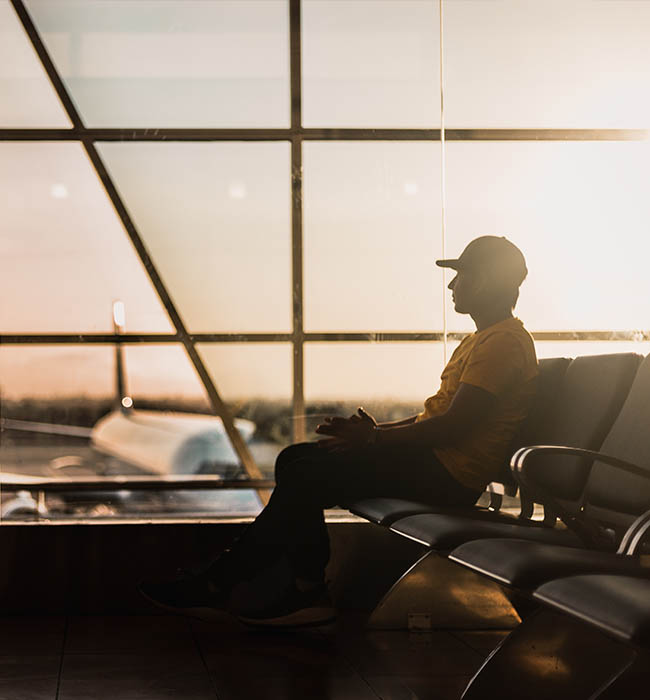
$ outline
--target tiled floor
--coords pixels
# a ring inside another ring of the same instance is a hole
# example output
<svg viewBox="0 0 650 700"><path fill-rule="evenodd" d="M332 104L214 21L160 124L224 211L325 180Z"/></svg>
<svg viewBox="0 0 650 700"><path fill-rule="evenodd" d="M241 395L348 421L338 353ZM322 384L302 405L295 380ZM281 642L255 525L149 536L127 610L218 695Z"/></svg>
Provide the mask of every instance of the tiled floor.
<svg viewBox="0 0 650 700"><path fill-rule="evenodd" d="M421 633L364 631L362 617L347 613L334 626L288 632L251 631L226 617L222 624L208 624L173 616L36 618L20 617L0 618L0 700L88 700L92 699L147 700L174 698L178 700L294 700L349 700L425 700L458 698L467 681L505 632L456 632L438 631Z"/></svg>

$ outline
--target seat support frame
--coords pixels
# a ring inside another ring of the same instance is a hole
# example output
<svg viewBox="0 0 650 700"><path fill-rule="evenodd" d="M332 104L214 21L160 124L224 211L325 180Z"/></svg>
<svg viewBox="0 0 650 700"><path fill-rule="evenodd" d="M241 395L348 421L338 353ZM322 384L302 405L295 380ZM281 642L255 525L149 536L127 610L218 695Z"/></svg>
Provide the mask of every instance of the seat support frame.
<svg viewBox="0 0 650 700"><path fill-rule="evenodd" d="M519 624L520 618L500 586L467 569L456 566L446 558L446 553L439 553L429 550L412 565L391 587L372 612L367 623L369 629L510 629Z"/></svg>

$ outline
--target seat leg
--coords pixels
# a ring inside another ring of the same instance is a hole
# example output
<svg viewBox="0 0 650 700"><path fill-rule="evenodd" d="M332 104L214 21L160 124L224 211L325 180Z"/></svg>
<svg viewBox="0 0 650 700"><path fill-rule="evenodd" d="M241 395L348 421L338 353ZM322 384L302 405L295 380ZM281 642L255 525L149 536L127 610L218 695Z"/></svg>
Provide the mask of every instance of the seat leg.
<svg viewBox="0 0 650 700"><path fill-rule="evenodd" d="M485 700L497 697L501 700L557 700L564 697L573 700L591 700L598 697L611 687L634 661L637 654L632 648L608 638L597 630L568 616L543 609L530 616L493 651L467 686L462 696L463 700Z"/></svg>
<svg viewBox="0 0 650 700"><path fill-rule="evenodd" d="M499 585L453 563L432 551L427 551L388 591L370 615L367 626L374 629L438 629L443 628L466 629L509 629L519 624L520 619Z"/></svg>

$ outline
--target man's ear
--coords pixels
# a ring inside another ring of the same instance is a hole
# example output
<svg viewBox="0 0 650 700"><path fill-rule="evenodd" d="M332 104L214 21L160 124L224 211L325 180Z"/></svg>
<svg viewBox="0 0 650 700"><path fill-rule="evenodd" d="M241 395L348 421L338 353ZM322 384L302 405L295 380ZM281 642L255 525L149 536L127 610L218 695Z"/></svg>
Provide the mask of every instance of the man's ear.
<svg viewBox="0 0 650 700"><path fill-rule="evenodd" d="M477 271L473 277L473 285L476 292L483 292L489 288L489 278L487 274L483 271Z"/></svg>

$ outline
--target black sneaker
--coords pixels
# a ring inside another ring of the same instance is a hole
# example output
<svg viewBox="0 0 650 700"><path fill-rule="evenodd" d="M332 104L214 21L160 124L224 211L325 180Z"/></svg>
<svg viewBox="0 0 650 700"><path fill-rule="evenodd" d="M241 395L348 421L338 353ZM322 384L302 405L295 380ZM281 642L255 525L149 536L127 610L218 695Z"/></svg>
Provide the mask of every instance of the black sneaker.
<svg viewBox="0 0 650 700"><path fill-rule="evenodd" d="M177 577L173 580L165 582L143 582L138 587L139 592L153 604L169 611L187 615L208 621L222 618L227 611L230 594L230 587L221 588L205 573L195 574L187 571L179 570Z"/></svg>
<svg viewBox="0 0 650 700"><path fill-rule="evenodd" d="M325 583L307 591L301 591L292 583L279 598L264 609L237 613L237 618L243 623L258 627L273 627L278 628L322 625L331 622L336 619L336 612L330 597Z"/></svg>

